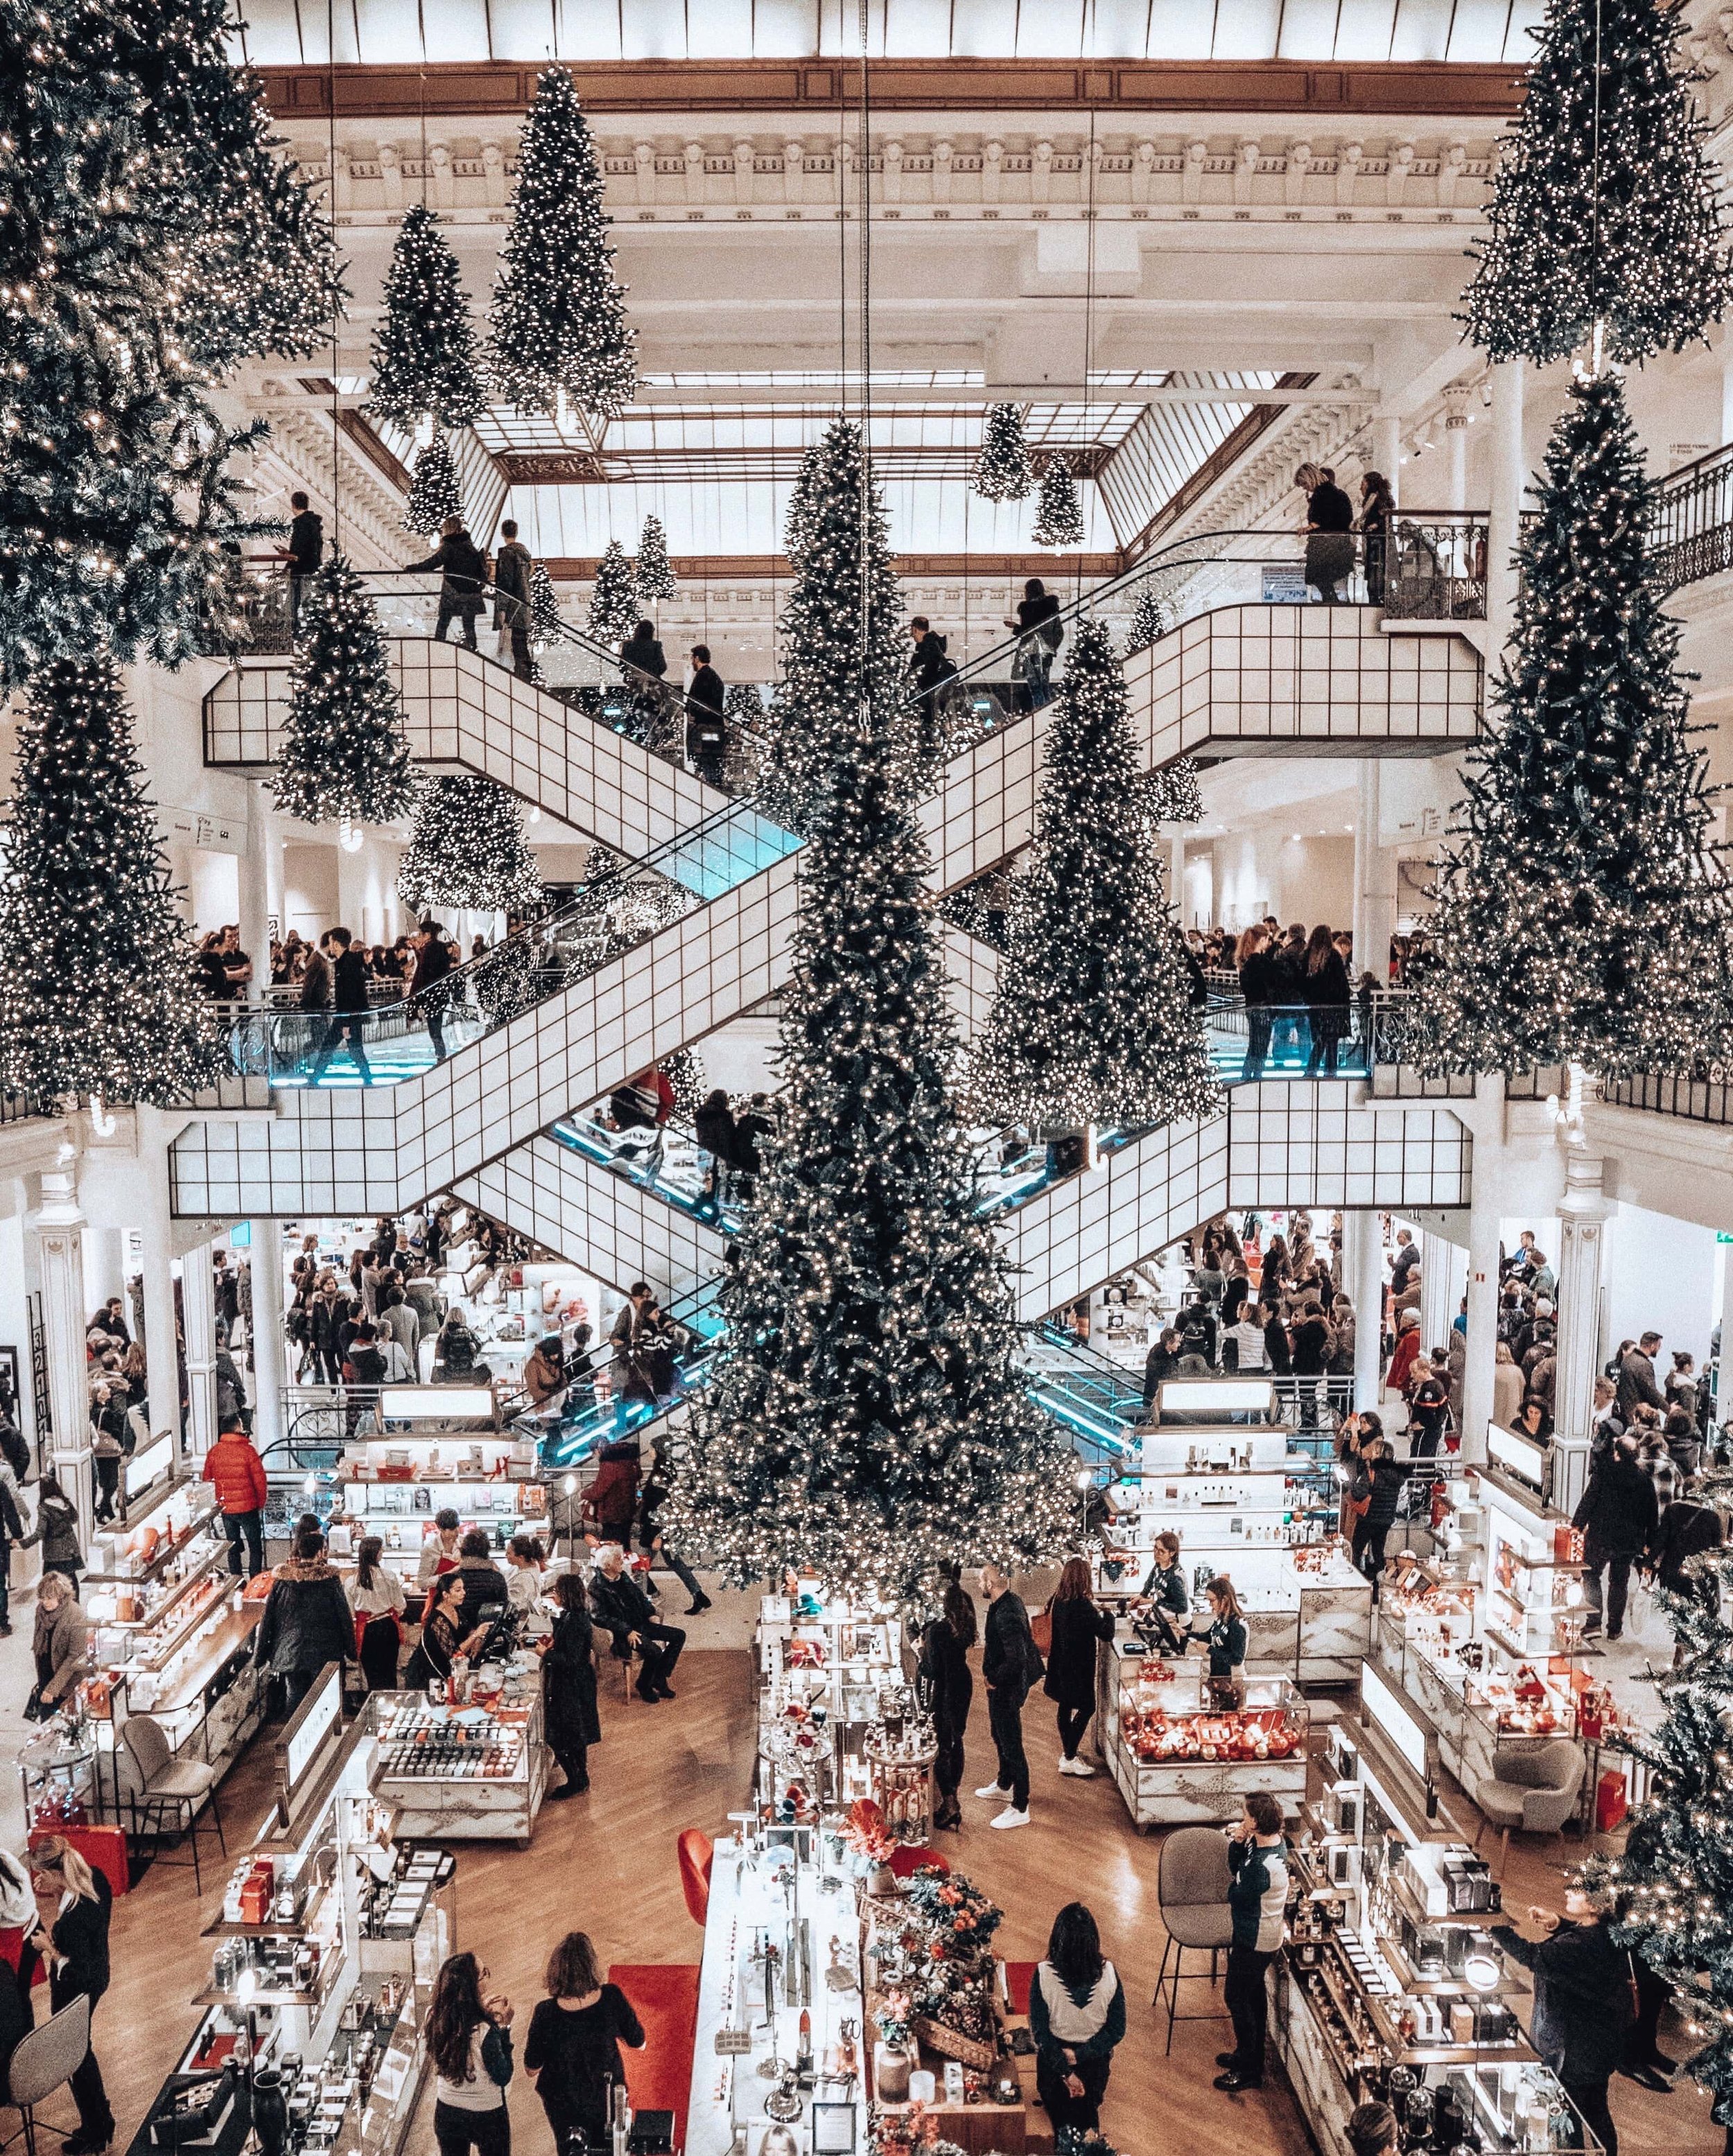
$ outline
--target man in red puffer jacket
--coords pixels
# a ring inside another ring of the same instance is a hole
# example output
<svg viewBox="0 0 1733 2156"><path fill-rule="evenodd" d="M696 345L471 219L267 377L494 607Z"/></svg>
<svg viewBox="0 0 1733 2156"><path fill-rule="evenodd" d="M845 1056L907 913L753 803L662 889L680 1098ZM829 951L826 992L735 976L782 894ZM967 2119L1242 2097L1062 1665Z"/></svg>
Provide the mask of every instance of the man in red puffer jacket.
<svg viewBox="0 0 1733 2156"><path fill-rule="evenodd" d="M228 1539L229 1570L235 1578L241 1574L241 1539L244 1533L248 1553L247 1577L255 1577L264 1569L263 1520L267 1497L267 1479L262 1460L236 1414L220 1418L218 1441L205 1458L202 1478L214 1486Z"/></svg>

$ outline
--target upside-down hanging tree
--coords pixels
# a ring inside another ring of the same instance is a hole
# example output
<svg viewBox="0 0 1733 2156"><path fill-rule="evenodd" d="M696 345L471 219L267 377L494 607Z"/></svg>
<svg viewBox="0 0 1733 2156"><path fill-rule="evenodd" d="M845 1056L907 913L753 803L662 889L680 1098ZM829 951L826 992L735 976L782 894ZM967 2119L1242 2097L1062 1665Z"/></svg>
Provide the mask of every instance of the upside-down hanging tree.
<svg viewBox="0 0 1733 2156"><path fill-rule="evenodd" d="M1604 375L1576 382L1548 448L1536 511L1523 538L1515 631L1494 698L1504 719L1468 754L1465 800L1440 868L1429 960L1411 997L1412 1057L1427 1069L1512 1071L1574 1062L1602 1075L1687 1070L1698 1056L1721 1052L1733 1000L1733 909L1706 787L1706 758L1691 742L1687 693L1678 668L1679 626L1662 611L1646 558L1656 490L1645 475L1617 379Z"/></svg>
<svg viewBox="0 0 1733 2156"><path fill-rule="evenodd" d="M969 482L974 493L990 501L1021 500L1034 490L1037 481L1026 444L1022 406L1015 403L1000 403L988 408L982 444Z"/></svg>
<svg viewBox="0 0 1733 2156"><path fill-rule="evenodd" d="M630 636L639 617L638 598L633 565L618 541L611 541L599 561L589 603L587 624L590 637L614 649Z"/></svg>
<svg viewBox="0 0 1733 2156"><path fill-rule="evenodd" d="M899 609L892 588L865 639L837 637L825 670L791 712L826 736L813 757L791 978L781 1022L783 1127L748 1206L722 1299L727 1331L709 1387L694 1410L676 1488L663 1518L671 1543L741 1584L809 1564L836 1591L877 1588L906 1603L933 1591L943 1565L993 1559L1016 1571L1056 1553L1072 1526L1071 1451L1023 1389L1008 1273L989 1225L976 1216L971 1150L946 1092L957 1049L905 755L902 654L862 675ZM805 572L843 542L822 511ZM859 430L849 428L834 447L860 476ZM858 629L859 596L839 586L835 600Z"/></svg>
<svg viewBox="0 0 1733 2156"><path fill-rule="evenodd" d="M455 252L441 229L436 213L418 203L405 211L384 285L381 321L373 336L369 409L386 421L411 430L428 417L440 430L465 425L478 417L486 404L479 346Z"/></svg>
<svg viewBox="0 0 1733 2156"><path fill-rule="evenodd" d="M1149 783L1139 766L1124 680L1105 626L1088 619L1078 626L1068 672L1046 740L1046 763L1028 863L1014 881L1008 914L1006 957L973 1065L971 1091L985 1121L1046 1127L1096 1125L1125 1130L1211 1114L1221 1104L1198 1013L1193 1011L1179 931L1167 902Z"/></svg>
<svg viewBox="0 0 1733 2156"><path fill-rule="evenodd" d="M359 578L340 552L332 551L306 588L273 789L278 808L309 823L390 821L408 813L414 796L414 776L399 698L375 609Z"/></svg>
<svg viewBox="0 0 1733 2156"><path fill-rule="evenodd" d="M666 534L661 519L652 515L645 517L634 565L636 593L641 601L667 600L676 596L677 584L670 563Z"/></svg>
<svg viewBox="0 0 1733 2156"><path fill-rule="evenodd" d="M563 391L573 406L599 417L614 416L631 401L636 388L635 337L626 319L624 290L617 278L604 200L604 179L571 73L562 65L543 69L520 142L512 223L505 241L493 298L489 362L496 387L518 408L554 413Z"/></svg>
<svg viewBox="0 0 1733 2156"><path fill-rule="evenodd" d="M1195 758L1184 755L1150 776L1150 810L1156 822L1195 823L1201 820L1203 812L1199 771Z"/></svg>
<svg viewBox="0 0 1733 2156"><path fill-rule="evenodd" d="M438 532L447 517L464 516L460 476L447 438L438 434L417 455L403 517L404 529L426 536Z"/></svg>
<svg viewBox="0 0 1733 2156"><path fill-rule="evenodd" d="M417 788L410 838L400 865L397 886L399 897L419 915L445 907L525 915L537 907L543 888L539 867L524 838L522 812L516 798L493 781L475 774L425 777Z"/></svg>
<svg viewBox="0 0 1733 2156"><path fill-rule="evenodd" d="M1085 526L1077 490L1067 459L1057 454L1049 458L1041 476L1039 503L1031 535L1034 543L1058 549L1082 546L1085 536Z"/></svg>
<svg viewBox="0 0 1733 2156"><path fill-rule="evenodd" d="M1596 323L1605 324L1605 355L1623 364L1684 346L1722 317L1729 297L1730 267L1720 170L1705 145L1708 128L1691 93L1692 71L1678 49L1689 28L1682 9L1651 0L1550 0L1516 128L1505 140L1488 216L1491 228L1461 316L1473 341L1497 361L1525 356L1541 364L1562 359L1590 342Z"/></svg>
<svg viewBox="0 0 1733 2156"><path fill-rule="evenodd" d="M53 662L33 680L18 730L17 762L0 891L0 1086L44 1097L97 1096L104 1105L171 1101L215 1081L229 1067L218 1024L194 979L193 949L135 749L131 717L113 660L103 656Z"/></svg>

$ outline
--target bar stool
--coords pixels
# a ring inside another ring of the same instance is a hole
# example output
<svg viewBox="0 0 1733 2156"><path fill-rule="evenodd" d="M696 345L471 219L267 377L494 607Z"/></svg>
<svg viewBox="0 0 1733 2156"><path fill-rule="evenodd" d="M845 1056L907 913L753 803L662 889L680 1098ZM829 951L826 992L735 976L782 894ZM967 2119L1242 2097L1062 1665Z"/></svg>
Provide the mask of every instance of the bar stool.
<svg viewBox="0 0 1733 2156"><path fill-rule="evenodd" d="M82 1993L21 2039L12 2056L8 2077L11 2104L21 2112L21 2133L11 2136L0 2148L9 2147L22 2137L29 2156L36 2156L34 2108L55 2091L68 2083L90 2051L90 1999ZM69 2131L50 2126L44 2129L68 2139Z"/></svg>
<svg viewBox="0 0 1733 2156"><path fill-rule="evenodd" d="M1158 1905L1166 1936L1153 2004L1160 2005L1167 1990L1168 2025L1166 2051L1170 2055L1175 2021L1220 2019L1216 2014L1178 2015L1177 2001L1185 1949L1206 1950L1210 1955L1210 1983L1216 1982L1219 1953L1232 1943L1232 1923L1228 1898L1230 1876L1225 1835L1217 1830L1201 1825L1176 1829L1162 1845L1158 1871ZM1171 1976L1167 1973L1170 1952L1174 1958Z"/></svg>

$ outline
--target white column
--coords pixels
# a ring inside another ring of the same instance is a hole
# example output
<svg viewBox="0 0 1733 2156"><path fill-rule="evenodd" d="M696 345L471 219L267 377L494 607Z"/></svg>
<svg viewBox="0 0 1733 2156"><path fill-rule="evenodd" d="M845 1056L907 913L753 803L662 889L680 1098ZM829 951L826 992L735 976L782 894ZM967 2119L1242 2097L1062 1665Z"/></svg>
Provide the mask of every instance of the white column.
<svg viewBox="0 0 1733 2156"><path fill-rule="evenodd" d="M262 1004L270 973L271 886L274 880L280 891L280 869L273 880L271 855L280 849L263 785L249 782L246 788L248 807L246 850L239 864L239 908L241 944L253 959L253 978L246 990L246 1001Z"/></svg>
<svg viewBox="0 0 1733 2156"><path fill-rule="evenodd" d="M1401 423L1396 413L1375 413L1372 422L1372 465L1384 475L1396 501L1401 501Z"/></svg>
<svg viewBox="0 0 1733 2156"><path fill-rule="evenodd" d="M1382 769L1377 759L1365 758L1359 764L1359 792L1355 835L1354 969L1356 976L1362 970L1370 970L1381 988L1389 985L1389 947L1397 915L1395 855L1379 843Z"/></svg>
<svg viewBox="0 0 1733 2156"><path fill-rule="evenodd" d="M92 1314L112 1296L121 1297L124 1315L126 1296L125 1230L87 1226L83 1237L86 1316Z"/></svg>
<svg viewBox="0 0 1733 2156"><path fill-rule="evenodd" d="M1523 490L1527 477L1524 444L1524 403L1526 362L1521 358L1496 363L1492 369L1493 397L1488 567L1488 657L1489 671L1511 634L1517 587L1514 557L1519 535Z"/></svg>
<svg viewBox="0 0 1733 2156"><path fill-rule="evenodd" d="M1484 1460L1486 1426L1492 1416L1497 1332L1498 1271L1501 1213L1494 1146L1480 1143L1478 1129L1470 1216L1467 1296L1467 1326L1461 1455L1465 1465ZM1491 1111L1478 1127L1494 1119L1502 1123L1503 1078L1496 1074L1480 1078L1481 1099Z"/></svg>
<svg viewBox="0 0 1733 2156"><path fill-rule="evenodd" d="M1449 1245L1437 1235L1422 1231L1419 1238L1421 1254L1421 1298L1419 1306L1422 1350L1429 1354L1434 1347L1448 1346L1451 1325L1461 1291L1454 1287L1454 1268L1448 1263Z"/></svg>
<svg viewBox="0 0 1733 2156"><path fill-rule="evenodd" d="M1385 1281L1382 1248L1382 1216L1376 1210L1350 1210L1344 1213L1344 1270L1355 1319L1355 1402L1356 1411L1365 1412L1378 1409L1382 1390L1382 1315Z"/></svg>
<svg viewBox="0 0 1733 2156"><path fill-rule="evenodd" d="M203 1244L182 1260L182 1304L189 1394L188 1455L194 1461L200 1461L215 1442L217 1429L217 1399L215 1378L216 1317L211 1247Z"/></svg>
<svg viewBox="0 0 1733 2156"><path fill-rule="evenodd" d="M285 1302L282 1277L280 1226L275 1219L255 1219L249 1222L251 1292L253 1322L253 1364L254 1440L261 1454L283 1435L282 1394L286 1378L283 1322Z"/></svg>
<svg viewBox="0 0 1733 2156"><path fill-rule="evenodd" d="M137 1110L139 1191L138 1219L142 1276L149 1424L152 1435L168 1431L180 1440L178 1348L172 1278L172 1238L167 1165L167 1119L159 1111L141 1106Z"/></svg>
<svg viewBox="0 0 1733 2156"><path fill-rule="evenodd" d="M363 940L368 871L366 841L353 852L337 846L337 924L348 927L357 941Z"/></svg>
<svg viewBox="0 0 1733 2156"><path fill-rule="evenodd" d="M1724 328L1722 357L1720 442L1723 446L1733 442L1733 333Z"/></svg>
<svg viewBox="0 0 1733 2156"><path fill-rule="evenodd" d="M1720 1323L1720 1346L1715 1398L1715 1419L1721 1423L1733 1418L1733 1245L1723 1252L1725 1260L1720 1303L1718 1314Z"/></svg>
<svg viewBox="0 0 1733 2156"><path fill-rule="evenodd" d="M1445 420L1447 458L1445 508L1461 511L1467 509L1467 469L1468 418L1462 412L1451 412Z"/></svg>
<svg viewBox="0 0 1733 2156"><path fill-rule="evenodd" d="M1595 1380L1599 1369L1602 1267L1607 1224L1613 1208L1603 1191L1604 1163L1573 1149L1566 1158L1566 1188L1560 1202L1561 1240L1558 1274L1556 1372L1552 1502L1566 1511L1573 1507L1586 1481L1588 1448L1592 1426Z"/></svg>
<svg viewBox="0 0 1733 2156"><path fill-rule="evenodd" d="M57 1171L42 1176L42 1204L27 1223L34 1240L47 1356L51 1437L49 1460L63 1490L77 1507L80 1548L87 1555L95 1528L88 1383L85 1346L83 1233L85 1220L78 1200L74 1172Z"/></svg>

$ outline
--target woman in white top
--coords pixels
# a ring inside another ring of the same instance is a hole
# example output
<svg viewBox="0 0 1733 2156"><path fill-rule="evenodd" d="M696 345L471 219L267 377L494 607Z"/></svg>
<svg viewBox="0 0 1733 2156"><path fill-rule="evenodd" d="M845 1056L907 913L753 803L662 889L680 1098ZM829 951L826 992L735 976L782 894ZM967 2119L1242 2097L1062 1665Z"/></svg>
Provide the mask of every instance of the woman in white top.
<svg viewBox="0 0 1733 2156"><path fill-rule="evenodd" d="M358 1569L350 1599L357 1622L358 1654L369 1690L395 1690L399 1654L404 1638L403 1620L407 1604L405 1591L399 1578L383 1563L383 1540L376 1535L363 1537L357 1550Z"/></svg>
<svg viewBox="0 0 1733 2156"><path fill-rule="evenodd" d="M1124 1987L1113 1965L1103 1954L1096 1922L1086 1905L1075 1902L1060 1909L1052 1927L1046 1959L1039 1964L1031 1985L1028 2021L1036 2045L1038 2093L1056 2134L1068 2126L1082 2134L1098 2128L1100 2104L1108 2081L1113 2051L1126 2034L1127 2017Z"/></svg>
<svg viewBox="0 0 1733 2156"><path fill-rule="evenodd" d="M507 1546L507 1588L509 1609L524 1614L526 1635L540 1637L551 1629L550 1621L539 1605L546 1588L547 1554L539 1537L521 1534L512 1537Z"/></svg>
<svg viewBox="0 0 1733 2156"><path fill-rule="evenodd" d="M506 2091L514 2069L510 2029L513 2010L505 1995L483 1992L491 1974L471 1952L450 1955L439 1970L429 2015L427 2044L437 2075L434 2130L440 2156L466 2156L472 2148L481 2156L510 2156L510 2127Z"/></svg>

